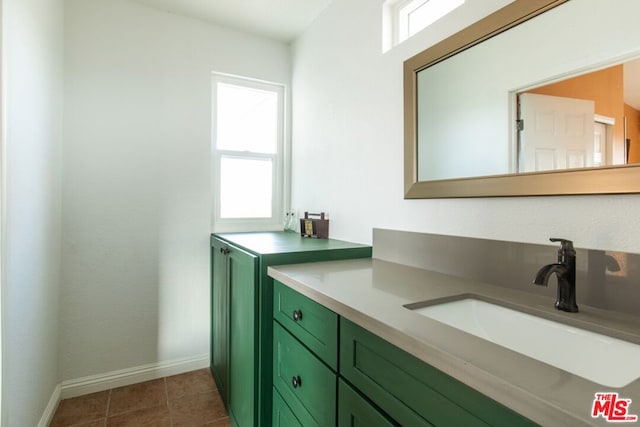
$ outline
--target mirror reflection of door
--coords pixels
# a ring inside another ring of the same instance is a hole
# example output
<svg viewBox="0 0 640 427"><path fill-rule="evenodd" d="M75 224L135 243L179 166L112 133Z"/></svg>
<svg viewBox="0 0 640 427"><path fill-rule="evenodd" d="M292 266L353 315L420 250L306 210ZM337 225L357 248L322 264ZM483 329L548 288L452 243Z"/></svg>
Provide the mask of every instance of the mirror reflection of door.
<svg viewBox="0 0 640 427"><path fill-rule="evenodd" d="M627 163L631 164L640 163L640 110L635 108L632 106L625 104L625 131L627 146ZM636 106L640 108L640 105Z"/></svg>
<svg viewBox="0 0 640 427"><path fill-rule="evenodd" d="M536 146L523 147L520 140L516 141L518 153L518 172L527 172L560 169L564 163L566 168L609 166L640 163L640 77L640 58L623 63L527 90L517 94L518 103L524 93L595 101L594 146L592 155L585 159L583 166L578 155L565 159L554 159L549 151L539 150L537 155L524 152L528 148L532 149ZM542 141L538 148L544 148L547 144ZM517 132L518 138L524 136ZM517 111L518 119L521 112Z"/></svg>
<svg viewBox="0 0 640 427"><path fill-rule="evenodd" d="M605 138L596 137L594 121L595 105L594 101L528 93L519 94L520 123L519 128L519 172L530 172L596 166L602 164L602 157L605 152L604 145Z"/></svg>

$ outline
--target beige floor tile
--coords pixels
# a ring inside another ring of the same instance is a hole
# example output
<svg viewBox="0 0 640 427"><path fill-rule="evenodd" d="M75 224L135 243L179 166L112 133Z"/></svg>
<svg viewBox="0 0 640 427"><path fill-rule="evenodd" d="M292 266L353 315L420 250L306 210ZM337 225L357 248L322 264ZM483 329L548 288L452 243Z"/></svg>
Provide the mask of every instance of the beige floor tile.
<svg viewBox="0 0 640 427"><path fill-rule="evenodd" d="M107 414L107 408L109 400L109 391L103 391L61 401L50 425L52 427L59 427L91 423L105 418Z"/></svg>
<svg viewBox="0 0 640 427"><path fill-rule="evenodd" d="M232 424L229 417L226 417L219 420L214 421L208 424L205 425L208 427L232 427Z"/></svg>
<svg viewBox="0 0 640 427"><path fill-rule="evenodd" d="M204 426L214 421L220 420L228 416L222 400L216 392L210 392L187 396L177 399L171 400L169 404L174 427L191 426Z"/></svg>
<svg viewBox="0 0 640 427"><path fill-rule="evenodd" d="M197 394L204 392L209 392L215 390L216 386L210 371L208 368L198 370L165 378L169 400L182 397L186 395Z"/></svg>
<svg viewBox="0 0 640 427"><path fill-rule="evenodd" d="M109 416L120 414L126 412L153 407L157 407L167 403L166 391L164 378L127 386L116 388L111 391L111 398L109 406Z"/></svg>
<svg viewBox="0 0 640 427"><path fill-rule="evenodd" d="M62 401L59 405L50 427L121 427L136 426L172 427L189 426L229 427L231 423L208 368L183 374L118 388Z"/></svg>
<svg viewBox="0 0 640 427"><path fill-rule="evenodd" d="M67 427L105 427L106 425L106 418L103 419L85 423L75 424L72 425Z"/></svg>
<svg viewBox="0 0 640 427"><path fill-rule="evenodd" d="M150 407L131 411L108 417L107 420L106 427L138 427L142 426L165 427L171 427L171 422L169 412L167 405L163 404L158 406Z"/></svg>

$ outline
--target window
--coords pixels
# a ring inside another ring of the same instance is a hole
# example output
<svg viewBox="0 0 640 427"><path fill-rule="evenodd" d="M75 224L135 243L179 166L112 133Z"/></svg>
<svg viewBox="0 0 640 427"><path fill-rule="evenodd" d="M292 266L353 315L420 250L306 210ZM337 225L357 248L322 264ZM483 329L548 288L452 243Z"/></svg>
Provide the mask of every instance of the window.
<svg viewBox="0 0 640 427"><path fill-rule="evenodd" d="M384 4L385 12L384 10L386 28L383 49L385 51L396 45L401 43L446 15L458 7L464 4L465 0L386 0Z"/></svg>
<svg viewBox="0 0 640 427"><path fill-rule="evenodd" d="M215 231L223 231L275 229L281 227L281 223L284 201L283 180L284 122L284 86L224 75L214 74L213 83L213 129L214 185L213 221Z"/></svg>

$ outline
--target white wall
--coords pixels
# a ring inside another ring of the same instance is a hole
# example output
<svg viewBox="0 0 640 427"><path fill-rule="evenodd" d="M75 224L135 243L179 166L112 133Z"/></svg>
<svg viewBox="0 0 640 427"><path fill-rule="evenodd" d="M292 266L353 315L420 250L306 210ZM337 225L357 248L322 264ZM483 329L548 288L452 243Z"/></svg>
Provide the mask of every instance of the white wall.
<svg viewBox="0 0 640 427"><path fill-rule="evenodd" d="M385 54L381 54L381 2L366 0L335 0L293 46L293 130L292 135L293 157L293 205L302 211L327 211L331 216L331 237L370 243L372 227L385 228L547 244L550 236L572 238L578 247L640 252L640 228L634 226L640 207L640 195L500 198L482 199L403 200L402 62L440 39L449 31L444 24L422 33ZM592 2L568 2L573 7L587 9ZM637 7L632 0L616 2L617 7Z"/></svg>
<svg viewBox="0 0 640 427"><path fill-rule="evenodd" d="M63 8L60 0L3 0L3 34L4 124L3 157L4 179L3 186L4 220L3 224L2 307L2 426L37 426L59 381L58 368L58 302L60 255L62 84L62 38Z"/></svg>
<svg viewBox="0 0 640 427"><path fill-rule="evenodd" d="M65 130L63 194L63 236L61 312L61 365L63 381L153 363L207 355L209 350L209 287L211 71L217 71L288 84L290 77L289 46L164 12L125 0L67 0L65 19Z"/></svg>

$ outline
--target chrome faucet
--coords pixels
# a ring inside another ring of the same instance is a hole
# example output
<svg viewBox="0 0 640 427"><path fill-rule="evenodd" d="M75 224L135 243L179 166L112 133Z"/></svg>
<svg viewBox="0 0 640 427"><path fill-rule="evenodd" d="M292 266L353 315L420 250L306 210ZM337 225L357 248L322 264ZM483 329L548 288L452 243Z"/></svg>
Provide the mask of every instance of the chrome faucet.
<svg viewBox="0 0 640 427"><path fill-rule="evenodd" d="M558 310L569 312L578 312L578 307L576 303L575 276L576 278L576 252L573 246L573 242L569 240L556 238L550 238L550 242L560 242L562 246L558 249L557 256L557 262L543 266L537 273L533 281L534 284L538 285L547 286L550 277L554 272L557 277L557 296L555 306Z"/></svg>

